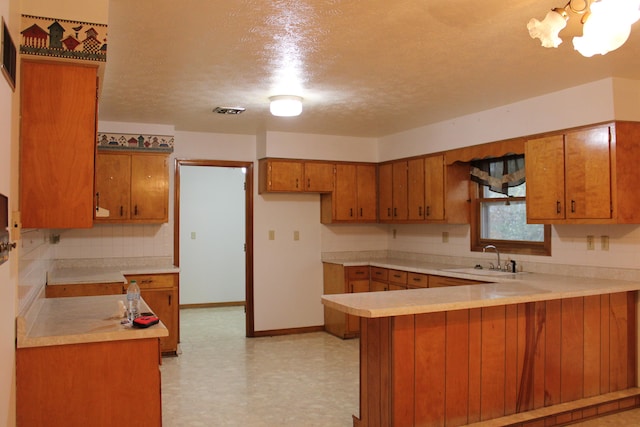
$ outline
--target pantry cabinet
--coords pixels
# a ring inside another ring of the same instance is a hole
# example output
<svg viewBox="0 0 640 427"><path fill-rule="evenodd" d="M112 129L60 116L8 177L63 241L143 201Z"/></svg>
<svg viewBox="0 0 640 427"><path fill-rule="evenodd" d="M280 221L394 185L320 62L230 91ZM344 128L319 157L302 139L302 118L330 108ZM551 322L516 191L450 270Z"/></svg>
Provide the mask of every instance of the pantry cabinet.
<svg viewBox="0 0 640 427"><path fill-rule="evenodd" d="M347 163L337 163L335 167L335 190L331 193L322 195L321 202L321 223L355 222L377 222L377 169L375 164L359 163L355 164Z"/></svg>
<svg viewBox="0 0 640 427"><path fill-rule="evenodd" d="M618 122L609 124L587 127L527 140L525 144L525 158L527 170L527 222L534 223L640 223L640 215L637 208L640 198L637 190L640 174L636 165L640 154L637 147L640 136L640 125L628 122Z"/></svg>
<svg viewBox="0 0 640 427"><path fill-rule="evenodd" d="M67 62L63 63L23 60L21 67L20 178L20 206L22 226L26 228L88 228L93 226L93 185L96 139L97 91L97 67L76 64Z"/></svg>
<svg viewBox="0 0 640 427"><path fill-rule="evenodd" d="M334 163L328 162L305 160L283 159L261 159L259 162L259 193L278 192L306 192L323 193L333 191L334 185Z"/></svg>
<svg viewBox="0 0 640 427"><path fill-rule="evenodd" d="M168 221L168 155L163 153L154 153L99 151L96 160L96 176L95 180L96 196L95 223L112 223L116 222L135 223L163 223Z"/></svg>

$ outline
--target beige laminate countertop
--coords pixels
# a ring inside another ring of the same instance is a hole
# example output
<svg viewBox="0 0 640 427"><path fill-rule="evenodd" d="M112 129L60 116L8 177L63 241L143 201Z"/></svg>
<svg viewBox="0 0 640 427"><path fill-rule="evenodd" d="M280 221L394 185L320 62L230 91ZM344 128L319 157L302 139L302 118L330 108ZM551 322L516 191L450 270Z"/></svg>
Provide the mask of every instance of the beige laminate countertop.
<svg viewBox="0 0 640 427"><path fill-rule="evenodd" d="M385 259L364 262L344 261L324 261L347 266L366 265L437 275L491 282L492 283L421 289L413 289L398 291L353 293L322 295L322 303L327 306L349 314L369 318L374 318L455 310L576 297L640 290L640 282L532 273L494 273L487 271L475 271L454 266L402 260Z"/></svg>
<svg viewBox="0 0 640 427"><path fill-rule="evenodd" d="M125 275L144 274L156 274L179 273L179 268L172 265L167 265L163 266L151 266L93 267L71 267L54 269L48 272L47 277L47 285L53 285L85 284L100 283L126 283Z"/></svg>
<svg viewBox="0 0 640 427"><path fill-rule="evenodd" d="M32 305L25 316L17 318L17 348L35 347L110 341L150 338L168 336L168 330L162 322L147 328L133 328L120 324L123 318L118 315L118 301L124 301L126 297L122 295L108 295L104 296L72 297L68 298L38 298ZM146 303L141 299L141 312L150 311Z"/></svg>

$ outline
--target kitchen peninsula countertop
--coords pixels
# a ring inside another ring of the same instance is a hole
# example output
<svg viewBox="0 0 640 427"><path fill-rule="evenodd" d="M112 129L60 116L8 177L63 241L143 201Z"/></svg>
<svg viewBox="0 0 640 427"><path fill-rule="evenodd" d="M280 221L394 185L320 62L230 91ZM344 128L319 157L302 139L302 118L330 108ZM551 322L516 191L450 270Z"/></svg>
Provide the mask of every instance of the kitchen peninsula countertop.
<svg viewBox="0 0 640 427"><path fill-rule="evenodd" d="M471 268L418 261L395 259L381 259L366 261L347 261L333 260L325 262L347 266L368 265L420 273L483 281L488 283L437 288L413 289L398 291L334 294L322 296L322 303L327 306L346 313L367 318L374 318L465 309L577 297L640 290L640 281L629 281L610 279L578 277L524 272L518 273L492 273L486 270L475 271Z"/></svg>
<svg viewBox="0 0 640 427"><path fill-rule="evenodd" d="M105 296L97 296L66 298L37 298L24 316L16 319L17 348L37 347L72 344L151 338L168 336L168 330L161 322L148 328L133 328L120 324L123 318L118 315L119 309L118 301L124 301L124 295L109 295ZM146 303L141 299L141 312L150 311Z"/></svg>

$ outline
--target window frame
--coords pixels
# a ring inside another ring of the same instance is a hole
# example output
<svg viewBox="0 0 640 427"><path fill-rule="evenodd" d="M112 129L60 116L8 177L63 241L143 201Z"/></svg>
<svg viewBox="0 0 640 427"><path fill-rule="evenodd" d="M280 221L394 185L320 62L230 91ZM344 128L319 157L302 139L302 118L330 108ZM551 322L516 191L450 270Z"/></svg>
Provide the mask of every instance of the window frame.
<svg viewBox="0 0 640 427"><path fill-rule="evenodd" d="M471 203L470 210L470 250L473 252L482 252L485 245L495 245L498 250L503 253L544 256L551 256L551 226L548 224L544 224L544 242L529 242L509 240L485 239L481 238L481 203L485 201L490 202L495 202L497 198L480 198L480 184L470 181L470 199ZM515 201L526 201L526 197L510 197L509 199Z"/></svg>

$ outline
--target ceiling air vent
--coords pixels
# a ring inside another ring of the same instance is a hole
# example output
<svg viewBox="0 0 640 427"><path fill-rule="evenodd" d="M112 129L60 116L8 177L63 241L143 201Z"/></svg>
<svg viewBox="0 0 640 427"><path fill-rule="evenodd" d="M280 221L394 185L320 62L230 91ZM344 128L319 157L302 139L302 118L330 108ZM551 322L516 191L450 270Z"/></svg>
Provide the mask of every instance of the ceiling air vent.
<svg viewBox="0 0 640 427"><path fill-rule="evenodd" d="M244 112L246 108L238 107L217 107L212 111L219 114L234 115L240 114Z"/></svg>

